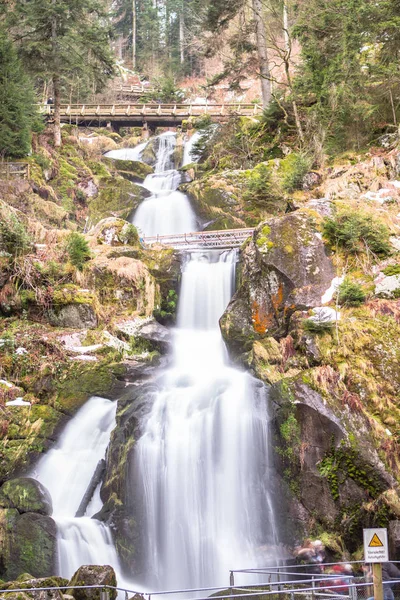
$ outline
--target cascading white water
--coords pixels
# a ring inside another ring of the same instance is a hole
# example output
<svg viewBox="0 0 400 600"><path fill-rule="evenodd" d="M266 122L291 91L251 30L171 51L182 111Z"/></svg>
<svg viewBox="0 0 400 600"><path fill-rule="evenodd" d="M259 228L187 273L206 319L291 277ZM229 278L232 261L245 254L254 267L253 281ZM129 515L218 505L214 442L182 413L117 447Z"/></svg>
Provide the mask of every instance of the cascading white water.
<svg viewBox="0 0 400 600"><path fill-rule="evenodd" d="M147 144L147 141L140 144L133 148L124 148L108 151L105 155L106 157L116 159L123 160L140 161L142 153L145 148Z"/></svg>
<svg viewBox="0 0 400 600"><path fill-rule="evenodd" d="M263 545L277 542L270 494L266 486L268 465L268 418L265 388L247 374L228 367L223 343L218 327L218 321L233 293L235 252L221 253L193 253L183 271L177 330L174 345L174 363L164 376L163 389L158 394L137 446L133 473L140 475L132 484L133 488L142 487L146 528L145 539L148 574L145 583L154 589L175 589L202 586L227 586L229 570L236 567L255 567L261 557Z"/></svg>
<svg viewBox="0 0 400 600"><path fill-rule="evenodd" d="M77 413L66 426L56 446L49 451L37 464L32 476L39 480L49 491L53 502L53 517L57 524L58 536L58 574L69 579L82 564L98 564L111 565L119 572L119 562L109 528L101 522L90 517L101 509L102 505L98 489L88 507L84 517L74 518L80 503L90 483L98 463L105 455L111 432L115 425L116 403L99 397L92 397Z"/></svg>
<svg viewBox="0 0 400 600"><path fill-rule="evenodd" d="M191 137L186 140L184 146L184 152L183 156L182 167L186 166L197 161L192 157L192 151L195 144L199 141L202 136L202 131L195 131L191 136Z"/></svg>
<svg viewBox="0 0 400 600"><path fill-rule="evenodd" d="M186 195L177 190L181 180L181 176L178 171L174 169L173 156L176 146L176 134L168 132L158 136L159 145L157 153L157 160L153 174L148 175L143 183L143 187L149 190L152 195L141 203L135 213L133 223L145 236L161 235L190 232L196 230L196 223L195 216Z"/></svg>

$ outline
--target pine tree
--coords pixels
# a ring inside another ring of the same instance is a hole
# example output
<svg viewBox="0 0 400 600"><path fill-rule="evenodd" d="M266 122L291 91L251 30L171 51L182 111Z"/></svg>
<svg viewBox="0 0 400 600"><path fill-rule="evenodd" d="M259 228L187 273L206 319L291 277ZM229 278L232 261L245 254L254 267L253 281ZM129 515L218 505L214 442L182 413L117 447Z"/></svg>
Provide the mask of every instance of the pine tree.
<svg viewBox="0 0 400 600"><path fill-rule="evenodd" d="M108 18L105 0L31 0L27 2L16 2L6 16L6 22L19 49L20 54L29 72L44 80L50 79L52 83L55 108L54 144L59 147L61 143L60 120L60 106L63 86L73 76L79 75L92 83L94 87L99 87L114 73L113 68L114 63L110 48Z"/></svg>
<svg viewBox="0 0 400 600"><path fill-rule="evenodd" d="M24 71L16 50L4 31L0 28L0 156L19 157L26 155L30 149L31 129L36 117L35 105L36 101L31 82Z"/></svg>

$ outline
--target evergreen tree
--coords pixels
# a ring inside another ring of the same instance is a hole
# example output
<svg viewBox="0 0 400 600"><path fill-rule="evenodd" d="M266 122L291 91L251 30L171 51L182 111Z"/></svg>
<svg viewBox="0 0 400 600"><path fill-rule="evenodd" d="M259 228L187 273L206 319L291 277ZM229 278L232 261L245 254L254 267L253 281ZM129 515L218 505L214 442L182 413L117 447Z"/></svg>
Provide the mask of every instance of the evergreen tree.
<svg viewBox="0 0 400 600"><path fill-rule="evenodd" d="M31 129L36 118L35 104L36 100L30 80L24 71L16 50L4 31L0 27L0 156L19 157L26 155L30 149Z"/></svg>
<svg viewBox="0 0 400 600"><path fill-rule="evenodd" d="M27 2L15 2L6 15L6 21L29 72L44 80L50 79L52 83L55 111L54 142L56 147L61 144L60 120L60 107L63 84L77 74L92 83L94 88L99 88L114 73L113 68L114 63L109 44L110 31L108 23L108 14L106 10L106 0L33 0Z"/></svg>

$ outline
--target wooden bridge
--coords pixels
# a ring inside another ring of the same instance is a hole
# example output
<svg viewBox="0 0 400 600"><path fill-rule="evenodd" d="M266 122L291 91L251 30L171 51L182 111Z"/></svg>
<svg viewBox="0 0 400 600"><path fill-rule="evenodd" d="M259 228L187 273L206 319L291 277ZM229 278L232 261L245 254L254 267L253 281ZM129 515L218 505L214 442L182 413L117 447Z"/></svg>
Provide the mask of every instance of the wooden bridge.
<svg viewBox="0 0 400 600"><path fill-rule="evenodd" d="M178 249L194 250L197 249L227 249L240 247L247 238L251 236L254 230L253 228L245 228L241 229L208 231L185 233L183 234L165 235L160 235L149 237L144 237L142 241L145 246L149 246L153 244L160 244Z"/></svg>
<svg viewBox="0 0 400 600"><path fill-rule="evenodd" d="M174 127L191 118L207 115L214 121L225 121L236 116L256 116L262 113L262 106L258 104L233 103L229 104L161 104L151 103L147 104L126 103L122 104L62 104L60 110L61 122L87 126L105 126L110 123L115 127L142 126L146 124L150 127L164 126L169 127ZM47 114L50 120L54 113L54 104L40 105L41 114Z"/></svg>

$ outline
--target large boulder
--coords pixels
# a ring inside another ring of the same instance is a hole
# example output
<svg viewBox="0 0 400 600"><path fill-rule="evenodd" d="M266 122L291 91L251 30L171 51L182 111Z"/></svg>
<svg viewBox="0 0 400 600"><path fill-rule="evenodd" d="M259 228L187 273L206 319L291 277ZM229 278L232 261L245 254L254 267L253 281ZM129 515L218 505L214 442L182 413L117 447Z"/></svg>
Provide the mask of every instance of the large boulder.
<svg viewBox="0 0 400 600"><path fill-rule="evenodd" d="M98 565L84 565L77 570L71 579L68 585L71 586L111 586L116 587L117 584L116 577L114 570L111 566L107 565L102 566ZM77 600L100 600L101 587L97 588L87 589L68 589L69 593ZM117 596L117 591L109 588L110 600L115 600Z"/></svg>
<svg viewBox="0 0 400 600"><path fill-rule="evenodd" d="M334 268L318 229L318 216L310 210L302 209L284 216L270 219L259 226L255 231L253 237L246 245L242 253L241 268L241 284L220 321L223 336L233 354L239 354L250 350L254 340L265 337L281 337L287 334L291 315L297 310L307 310L321 305L324 294L330 287L335 275Z"/></svg>
<svg viewBox="0 0 400 600"><path fill-rule="evenodd" d="M111 178L103 178L101 181L98 195L91 200L89 204L89 218L92 225L104 218L111 217L118 217L127 219L131 213L145 197L149 196L149 192L144 188L124 178L109 177Z"/></svg>
<svg viewBox="0 0 400 600"><path fill-rule="evenodd" d="M22 573L30 572L33 577L47 577L55 572L55 560L57 549L57 542L56 537L57 531L55 522L48 516L30 512L21 514L14 508L0 509L0 577L6 579L15 579Z"/></svg>
<svg viewBox="0 0 400 600"><path fill-rule="evenodd" d="M387 514L395 515L395 511L391 508L398 496L394 489L396 482L386 469L374 446L373 435L368 419L362 414L346 409L334 400L340 384L334 372L327 367L320 367L290 379L284 379L270 387L270 401L273 408L272 427L274 434L278 465L277 472L283 474L283 479L288 489L290 522L296 522L297 531L285 531L289 538L306 535L318 524L321 529L341 536L347 547L352 551L356 550L362 535L362 526L379 526L379 507ZM329 387L328 400L310 386L315 379L320 381L323 377Z"/></svg>
<svg viewBox="0 0 400 600"><path fill-rule="evenodd" d="M75 303L73 304L68 304L64 306L56 307L48 311L48 319L51 325L64 328L74 328L78 329L93 328L97 327L97 317L92 305L83 303Z"/></svg>
<svg viewBox="0 0 400 600"><path fill-rule="evenodd" d="M52 515L52 501L49 493L45 487L38 481L32 478L26 477L22 477L6 481L0 489L0 506L4 508L10 508L18 510L19 513L35 512L44 515Z"/></svg>
<svg viewBox="0 0 400 600"><path fill-rule="evenodd" d="M18 580L8 585L8 590L19 589L29 589L30 591L26 593L26 597L35 600L64 600L63 591L58 588L68 585L68 580L57 576L35 579L28 575L24 575L17 578ZM48 590L42 590L32 591L32 588L48 588L50 587L54 589ZM7 598L9 598L9 594L7 594Z"/></svg>

